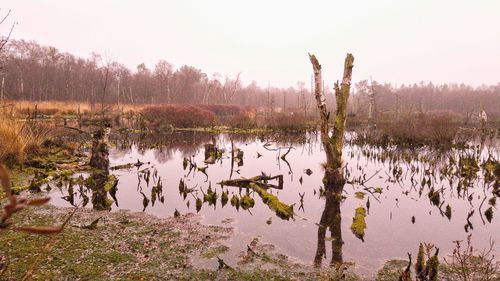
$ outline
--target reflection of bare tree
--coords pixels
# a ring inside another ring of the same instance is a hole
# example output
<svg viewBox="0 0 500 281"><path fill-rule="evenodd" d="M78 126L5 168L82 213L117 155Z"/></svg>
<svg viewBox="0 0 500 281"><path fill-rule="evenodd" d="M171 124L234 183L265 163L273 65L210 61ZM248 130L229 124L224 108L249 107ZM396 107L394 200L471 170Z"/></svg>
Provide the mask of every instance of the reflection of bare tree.
<svg viewBox="0 0 500 281"><path fill-rule="evenodd" d="M215 136L217 142L224 143L228 143L231 139L236 143L246 143L253 142L257 139L264 141L274 141L278 145L281 143L287 143L287 145L293 145L299 143L304 143L309 134L288 134L268 133L259 135L251 134L241 134L217 135L207 132L185 131L177 131L171 134L116 134L111 136L111 141L116 144L116 148L113 152L113 156L119 157L131 152L132 147L136 146L139 152L144 152L149 149L156 149L155 153L155 157L159 162L163 163L169 160L175 152L179 151L183 157L189 157L197 153L202 146L206 143L212 142Z"/></svg>
<svg viewBox="0 0 500 281"><path fill-rule="evenodd" d="M160 148L154 151L154 156L156 160L160 163L165 163L170 160L174 158L173 157L174 154L172 149L162 148Z"/></svg>
<svg viewBox="0 0 500 281"><path fill-rule="evenodd" d="M326 197L325 207L321 217L318 229L318 241L314 264L316 267L320 267L322 263L322 259L326 256L326 234L327 228L330 228L332 248L332 257L330 265L337 265L343 263L342 251L343 243L341 229L341 212L340 207L341 199L341 194L334 191L337 188L325 188L325 199Z"/></svg>

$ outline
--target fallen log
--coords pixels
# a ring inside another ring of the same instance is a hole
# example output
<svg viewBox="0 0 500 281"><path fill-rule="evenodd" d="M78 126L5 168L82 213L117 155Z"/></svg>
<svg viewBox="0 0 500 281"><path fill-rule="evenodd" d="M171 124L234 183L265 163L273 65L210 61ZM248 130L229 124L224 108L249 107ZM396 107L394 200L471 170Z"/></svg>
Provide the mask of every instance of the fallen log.
<svg viewBox="0 0 500 281"><path fill-rule="evenodd" d="M275 211L277 216L282 219L287 220L293 217L293 205L288 205L280 201L278 197L269 193L264 189L253 183L250 183L249 187L253 189L262 199L263 203L265 203L271 209Z"/></svg>
<svg viewBox="0 0 500 281"><path fill-rule="evenodd" d="M286 220L293 218L294 211L293 210L293 205L288 205L280 201L278 197L268 192L267 189L274 188L283 189L283 175L278 175L273 177L269 176L262 174L264 175L257 176L247 179L244 178L240 179L228 180L217 183L224 186L244 187L251 189L257 193L261 198L264 204L268 205L269 208L274 211L279 218ZM279 185L273 185L266 182L270 180L278 180Z"/></svg>
<svg viewBox="0 0 500 281"><path fill-rule="evenodd" d="M257 185L262 188L267 189L272 188L279 189L283 189L283 175L272 176L268 176L264 174L262 175L257 176L250 178L244 178L228 180L223 181L217 184L224 186L248 187L252 183ZM270 184L267 182L272 180L278 180L278 185Z"/></svg>

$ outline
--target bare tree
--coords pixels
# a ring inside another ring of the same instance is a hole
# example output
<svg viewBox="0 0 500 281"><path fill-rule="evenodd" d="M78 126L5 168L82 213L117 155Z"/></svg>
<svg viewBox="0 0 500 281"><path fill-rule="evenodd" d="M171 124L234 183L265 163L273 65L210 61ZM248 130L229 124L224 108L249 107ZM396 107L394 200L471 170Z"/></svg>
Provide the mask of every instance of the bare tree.
<svg viewBox="0 0 500 281"><path fill-rule="evenodd" d="M16 24L18 23L14 22L11 26L7 36L0 36L0 53L9 40L12 33ZM10 9L2 19L1 17L0 24L0 25L4 24L5 20L6 21L10 14L11 10ZM1 13L1 8L0 11Z"/></svg>
<svg viewBox="0 0 500 281"><path fill-rule="evenodd" d="M224 98L224 102L225 104L229 104L233 101L236 91L240 85L240 76L241 72L237 73L236 78L232 81L226 74L226 79L223 90Z"/></svg>
<svg viewBox="0 0 500 281"><path fill-rule="evenodd" d="M3 55L3 50L9 40L12 33L16 24L16 22L14 22L11 26L11 27L7 35L8 36L2 36L0 33L0 73L4 74L3 73L4 64ZM0 87L0 101L1 103L4 99L5 77L3 74L2 77ZM11 10L9 10L3 18L1 18L0 23L0 27L6 21L10 14ZM1 13L1 8L0 11Z"/></svg>
<svg viewBox="0 0 500 281"><path fill-rule="evenodd" d="M314 55L309 54L310 60L313 66L315 87L314 92L318 108L320 112L321 123L320 127L322 143L326 153L327 161L325 167L325 178L327 182L336 183L342 183L344 180L342 172L342 152L344 141L344 136L347 112L347 104L349 96L352 76L352 71L354 58L351 53L346 55L344 66L344 72L342 81L340 87L337 80L334 88L336 99L336 111L334 121L333 133L330 137L329 129L330 112L327 111L326 101L324 93L322 90L322 84L321 65ZM334 184L334 186L344 186L343 185Z"/></svg>
<svg viewBox="0 0 500 281"><path fill-rule="evenodd" d="M155 67L154 74L158 81L159 95L161 96L165 96L165 99L167 103L171 103L171 85L170 85L173 73L173 67L171 64L164 60L160 60L156 65Z"/></svg>

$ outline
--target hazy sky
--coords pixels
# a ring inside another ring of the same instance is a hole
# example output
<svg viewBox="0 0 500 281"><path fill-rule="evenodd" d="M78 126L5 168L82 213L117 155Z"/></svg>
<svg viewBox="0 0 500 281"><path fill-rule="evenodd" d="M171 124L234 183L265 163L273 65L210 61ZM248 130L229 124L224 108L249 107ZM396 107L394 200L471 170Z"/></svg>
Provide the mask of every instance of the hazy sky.
<svg viewBox="0 0 500 281"><path fill-rule="evenodd" d="M348 51L355 55L354 80L368 79L371 75L375 80L400 84L409 82L430 81L435 83L456 82L475 85L500 83L500 1L496 0L386 0L302 1L250 0L160 1L92 0L80 1L58 0L45 1L1 0L2 15L11 8L10 22L18 21L12 38L33 39L44 45L52 45L63 51L87 58L92 51L103 53L108 51L114 59L133 69L143 61L151 70L159 59L164 59L179 67L185 64L195 66L210 75L215 72L232 75L241 71L245 83L255 79L262 86L270 84L282 87L295 86L297 81L309 81L312 69L306 53L311 52L317 55L323 66L325 82L330 85L341 76L343 59ZM4 35L8 28L5 24L0 30Z"/></svg>

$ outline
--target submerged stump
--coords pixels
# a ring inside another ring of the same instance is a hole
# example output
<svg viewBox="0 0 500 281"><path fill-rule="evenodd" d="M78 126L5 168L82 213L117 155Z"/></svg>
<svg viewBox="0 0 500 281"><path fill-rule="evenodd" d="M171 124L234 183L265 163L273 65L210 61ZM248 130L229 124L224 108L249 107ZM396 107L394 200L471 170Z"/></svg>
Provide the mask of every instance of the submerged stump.
<svg viewBox="0 0 500 281"><path fill-rule="evenodd" d="M110 130L102 128L93 133L91 156L89 165L93 168L93 170L87 183L88 187L92 190L92 202L94 210L110 210L113 202L108 196L108 191L105 186L109 186L108 181L110 180L109 173L109 151L107 139Z"/></svg>

